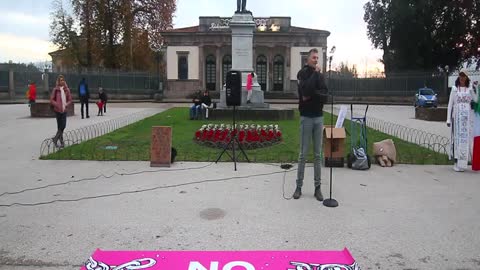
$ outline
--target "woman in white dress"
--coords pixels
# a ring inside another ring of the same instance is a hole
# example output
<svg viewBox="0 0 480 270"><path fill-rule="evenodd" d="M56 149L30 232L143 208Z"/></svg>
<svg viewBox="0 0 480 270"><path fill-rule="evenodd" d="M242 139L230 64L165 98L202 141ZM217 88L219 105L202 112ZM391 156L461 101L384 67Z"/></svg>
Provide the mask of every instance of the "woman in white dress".
<svg viewBox="0 0 480 270"><path fill-rule="evenodd" d="M450 158L455 161L454 170L458 172L461 172L467 169L468 161L472 159L473 143L473 121L474 117L472 108L471 107L471 102L476 99L476 96L466 70L462 70L459 74L454 86L452 87L449 99L447 115L447 126L451 128L451 145Z"/></svg>

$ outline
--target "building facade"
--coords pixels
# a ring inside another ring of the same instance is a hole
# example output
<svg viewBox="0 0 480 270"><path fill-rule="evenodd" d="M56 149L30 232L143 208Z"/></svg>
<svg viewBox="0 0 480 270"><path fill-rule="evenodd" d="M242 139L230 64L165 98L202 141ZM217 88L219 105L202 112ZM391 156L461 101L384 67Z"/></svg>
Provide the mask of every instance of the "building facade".
<svg viewBox="0 0 480 270"><path fill-rule="evenodd" d="M231 44L231 32L229 27L230 17L200 17L197 26L169 30L161 33L167 46L166 53L166 82L165 97L183 97L198 90L219 91L225 83L226 73L232 67ZM296 92L297 88L296 75L298 71L306 61L307 54L310 49L315 48L319 50L319 62L324 70L326 70L326 61L327 39L331 32L291 26L291 17L267 17L265 18L254 18L256 26L253 39L253 68L257 76L257 80L263 91L282 93Z"/></svg>

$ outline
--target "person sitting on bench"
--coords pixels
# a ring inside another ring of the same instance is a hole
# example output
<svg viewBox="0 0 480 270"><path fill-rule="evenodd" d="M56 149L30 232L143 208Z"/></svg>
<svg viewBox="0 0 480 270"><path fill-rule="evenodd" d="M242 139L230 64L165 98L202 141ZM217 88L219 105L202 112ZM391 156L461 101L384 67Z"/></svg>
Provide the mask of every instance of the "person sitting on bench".
<svg viewBox="0 0 480 270"><path fill-rule="evenodd" d="M208 113L210 107L211 109L212 102L207 89L206 92L205 90L201 99L202 104L201 105L202 117L204 114L206 120L207 118L208 120ZM206 113L203 113L204 112Z"/></svg>
<svg viewBox="0 0 480 270"><path fill-rule="evenodd" d="M198 116L201 109L201 103L200 90L195 96L192 101L194 103L190 108L190 120L198 119Z"/></svg>

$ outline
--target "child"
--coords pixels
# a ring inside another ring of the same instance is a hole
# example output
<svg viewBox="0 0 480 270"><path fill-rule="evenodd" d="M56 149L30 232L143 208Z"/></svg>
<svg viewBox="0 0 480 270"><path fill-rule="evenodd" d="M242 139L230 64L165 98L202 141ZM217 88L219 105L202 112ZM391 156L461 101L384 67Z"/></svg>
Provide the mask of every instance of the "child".
<svg viewBox="0 0 480 270"><path fill-rule="evenodd" d="M104 104L102 100L97 101L96 103L98 107L98 112L97 116L103 116L103 108Z"/></svg>
<svg viewBox="0 0 480 270"><path fill-rule="evenodd" d="M35 103L36 99L36 85L34 81L29 83L28 88L26 95L29 101L29 107L33 104Z"/></svg>
<svg viewBox="0 0 480 270"><path fill-rule="evenodd" d="M102 101L103 105L103 112L106 113L107 97L107 93L106 95L105 89L104 89L101 87L99 87L99 99Z"/></svg>

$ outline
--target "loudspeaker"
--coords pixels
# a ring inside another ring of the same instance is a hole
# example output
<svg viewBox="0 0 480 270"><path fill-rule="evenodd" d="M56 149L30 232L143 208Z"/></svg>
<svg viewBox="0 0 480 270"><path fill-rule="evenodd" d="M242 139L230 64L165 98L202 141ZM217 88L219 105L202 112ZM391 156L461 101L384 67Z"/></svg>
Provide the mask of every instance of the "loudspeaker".
<svg viewBox="0 0 480 270"><path fill-rule="evenodd" d="M226 100L227 106L240 106L241 104L241 98L242 80L241 71L233 70L231 70L227 72L226 81Z"/></svg>

